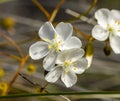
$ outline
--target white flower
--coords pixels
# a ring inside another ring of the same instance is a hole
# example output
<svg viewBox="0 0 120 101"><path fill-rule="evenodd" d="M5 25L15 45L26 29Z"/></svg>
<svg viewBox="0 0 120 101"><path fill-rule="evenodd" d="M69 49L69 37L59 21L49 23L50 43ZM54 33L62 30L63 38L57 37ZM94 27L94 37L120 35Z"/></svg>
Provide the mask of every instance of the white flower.
<svg viewBox="0 0 120 101"><path fill-rule="evenodd" d="M98 23L98 25L95 25L92 31L92 36L96 39L100 41L104 41L108 39L109 39L110 45L112 49L116 54L120 54L120 11L116 10L111 10L111 11L107 9L103 8L101 10L100 8L97 12L96 10L95 17L97 19Z"/></svg>
<svg viewBox="0 0 120 101"><path fill-rule="evenodd" d="M46 75L45 79L49 82L53 83L57 81L61 75L61 79L66 86L66 87L70 87L74 85L77 81L77 77L76 74L80 74L84 72L87 67L88 63L87 65L87 61L84 57L83 59L84 51L83 49L72 49L68 50L65 50L60 53L57 58L56 62L56 66L51 69L51 71Z"/></svg>
<svg viewBox="0 0 120 101"><path fill-rule="evenodd" d="M80 46L82 45L80 40L76 37L72 36L73 30L73 28L71 24L69 23L64 23L62 22L57 25L55 29L52 24L50 22L46 22L40 29L39 32L39 34L40 38L44 41L39 41L35 43L32 45L31 46L29 50L29 53L32 59L37 60L42 58L45 57L43 61L43 65L44 69L49 71L49 70L53 69L52 68L55 64L56 58L59 52L59 51L69 49L82 47Z"/></svg>

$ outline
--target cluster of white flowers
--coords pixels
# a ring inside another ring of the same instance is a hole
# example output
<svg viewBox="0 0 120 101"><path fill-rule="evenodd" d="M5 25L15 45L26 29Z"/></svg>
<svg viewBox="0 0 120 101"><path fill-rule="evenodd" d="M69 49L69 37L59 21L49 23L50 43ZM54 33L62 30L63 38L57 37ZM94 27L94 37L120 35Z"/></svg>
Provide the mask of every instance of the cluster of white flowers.
<svg viewBox="0 0 120 101"><path fill-rule="evenodd" d="M73 28L71 24L69 23L64 23L62 22L57 25L55 29L52 24L50 22L46 22L46 23L40 28L39 33L40 38L44 41L39 41L35 43L32 45L31 46L29 50L29 53L32 59L37 60L42 58L45 57L43 61L43 67L48 73L45 77L45 79L49 82L53 83L56 82L61 76L61 79L67 87L71 87L72 86L77 82L77 78L76 74L80 74L84 72L87 67L87 60L83 57L85 52L84 51L81 47L82 45L80 39L74 36L72 36L73 30Z"/></svg>
<svg viewBox="0 0 120 101"><path fill-rule="evenodd" d="M82 44L79 38L72 36L73 30L73 28L71 24L69 23L64 23L62 22L58 24L54 29L53 25L49 22L47 22L40 28L39 33L40 38L44 41L39 41L35 43L32 45L31 46L29 50L29 53L32 59L37 60L42 58L45 57L43 61L43 68L48 72L45 78L48 82L54 83L55 82L61 77L61 79L66 86L66 87L70 87L74 85L77 81L77 77L76 74L80 74L84 72L86 69L90 67L92 60L89 59L89 57L83 58L85 51L81 48ZM98 24L94 26L94 27L92 30L92 37L100 41L104 41L108 40L112 49L116 54L120 54L120 11L116 10L111 10L111 11L105 8L101 8L103 9L99 9L95 14L95 18L97 19ZM92 56L92 54L89 55Z"/></svg>
<svg viewBox="0 0 120 101"><path fill-rule="evenodd" d="M120 11L116 10L111 10L111 11L105 8L102 8L95 12L95 18L97 19L98 25L95 25L92 31L92 36L96 39L100 41L102 41L109 40L110 44L110 45L112 49L116 54L120 54Z"/></svg>

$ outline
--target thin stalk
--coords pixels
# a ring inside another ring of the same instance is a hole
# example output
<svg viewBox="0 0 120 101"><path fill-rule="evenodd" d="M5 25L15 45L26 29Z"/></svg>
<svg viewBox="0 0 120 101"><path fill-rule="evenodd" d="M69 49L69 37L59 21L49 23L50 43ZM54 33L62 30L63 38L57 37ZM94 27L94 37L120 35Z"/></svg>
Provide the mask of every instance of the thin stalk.
<svg viewBox="0 0 120 101"><path fill-rule="evenodd" d="M57 5L55 9L53 11L49 20L50 22L54 22L53 21L55 18L61 6L64 4L65 0L61 0Z"/></svg>
<svg viewBox="0 0 120 101"><path fill-rule="evenodd" d="M21 62L16 73L10 82L8 86L8 88L6 94L8 93L11 87L17 78L19 74L24 66L29 57L29 55L28 55L24 58L22 58Z"/></svg>
<svg viewBox="0 0 120 101"><path fill-rule="evenodd" d="M17 50L22 58L24 57L23 53L21 49L14 41L15 40L13 40L9 37L1 32L0 31L0 36L1 36L13 45Z"/></svg>
<svg viewBox="0 0 120 101"><path fill-rule="evenodd" d="M72 98L77 98L75 97L80 98L119 98L120 96L120 91L100 91L98 92L70 92L56 93L44 93L30 94L16 94L12 95L0 96L0 98L6 98L4 99L11 98L26 97L31 97L40 96L38 97L43 96L57 96L61 95L72 96L70 97L75 96Z"/></svg>
<svg viewBox="0 0 120 101"><path fill-rule="evenodd" d="M97 2L97 0L93 0L93 1L89 8L81 15L86 16L90 13L90 12L95 6Z"/></svg>
<svg viewBox="0 0 120 101"><path fill-rule="evenodd" d="M21 58L15 55L4 52L0 52L0 55L5 55L3 56L9 57L16 60L21 61Z"/></svg>
<svg viewBox="0 0 120 101"><path fill-rule="evenodd" d="M48 11L36 0L32 0L33 3L43 12L48 19L50 18L50 15Z"/></svg>
<svg viewBox="0 0 120 101"><path fill-rule="evenodd" d="M90 35L87 34L82 32L75 27L73 27L75 32L78 33L84 38L88 40L91 38Z"/></svg>

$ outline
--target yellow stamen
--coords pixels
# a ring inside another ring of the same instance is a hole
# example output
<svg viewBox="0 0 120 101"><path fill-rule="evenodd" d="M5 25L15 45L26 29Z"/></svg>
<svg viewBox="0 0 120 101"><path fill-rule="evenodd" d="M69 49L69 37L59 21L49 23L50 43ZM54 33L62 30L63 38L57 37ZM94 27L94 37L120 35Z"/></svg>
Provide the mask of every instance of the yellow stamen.
<svg viewBox="0 0 120 101"><path fill-rule="evenodd" d="M0 95L5 95L8 88L8 87L7 83L4 82L0 82Z"/></svg>
<svg viewBox="0 0 120 101"><path fill-rule="evenodd" d="M48 45L48 46L49 51L52 47L51 45Z"/></svg>
<svg viewBox="0 0 120 101"><path fill-rule="evenodd" d="M76 67L72 68L75 70L76 70Z"/></svg>
<svg viewBox="0 0 120 101"><path fill-rule="evenodd" d="M120 32L120 30L117 31Z"/></svg>
<svg viewBox="0 0 120 101"><path fill-rule="evenodd" d="M56 39L57 35L55 33L54 35L54 39Z"/></svg>
<svg viewBox="0 0 120 101"><path fill-rule="evenodd" d="M44 39L47 41L45 42L51 42L48 38Z"/></svg>

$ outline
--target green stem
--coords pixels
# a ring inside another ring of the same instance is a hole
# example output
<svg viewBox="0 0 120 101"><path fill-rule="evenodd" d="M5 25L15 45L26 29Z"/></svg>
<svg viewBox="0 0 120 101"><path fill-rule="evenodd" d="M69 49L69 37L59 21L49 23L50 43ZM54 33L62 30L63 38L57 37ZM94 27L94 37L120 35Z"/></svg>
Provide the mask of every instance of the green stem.
<svg viewBox="0 0 120 101"><path fill-rule="evenodd" d="M78 99L78 97L81 98L119 98L120 96L120 91L101 91L97 92L71 92L57 93L46 93L32 94L16 94L12 95L0 96L0 98L14 98L23 97L27 97L42 96L57 96L61 95L74 96L76 95Z"/></svg>

